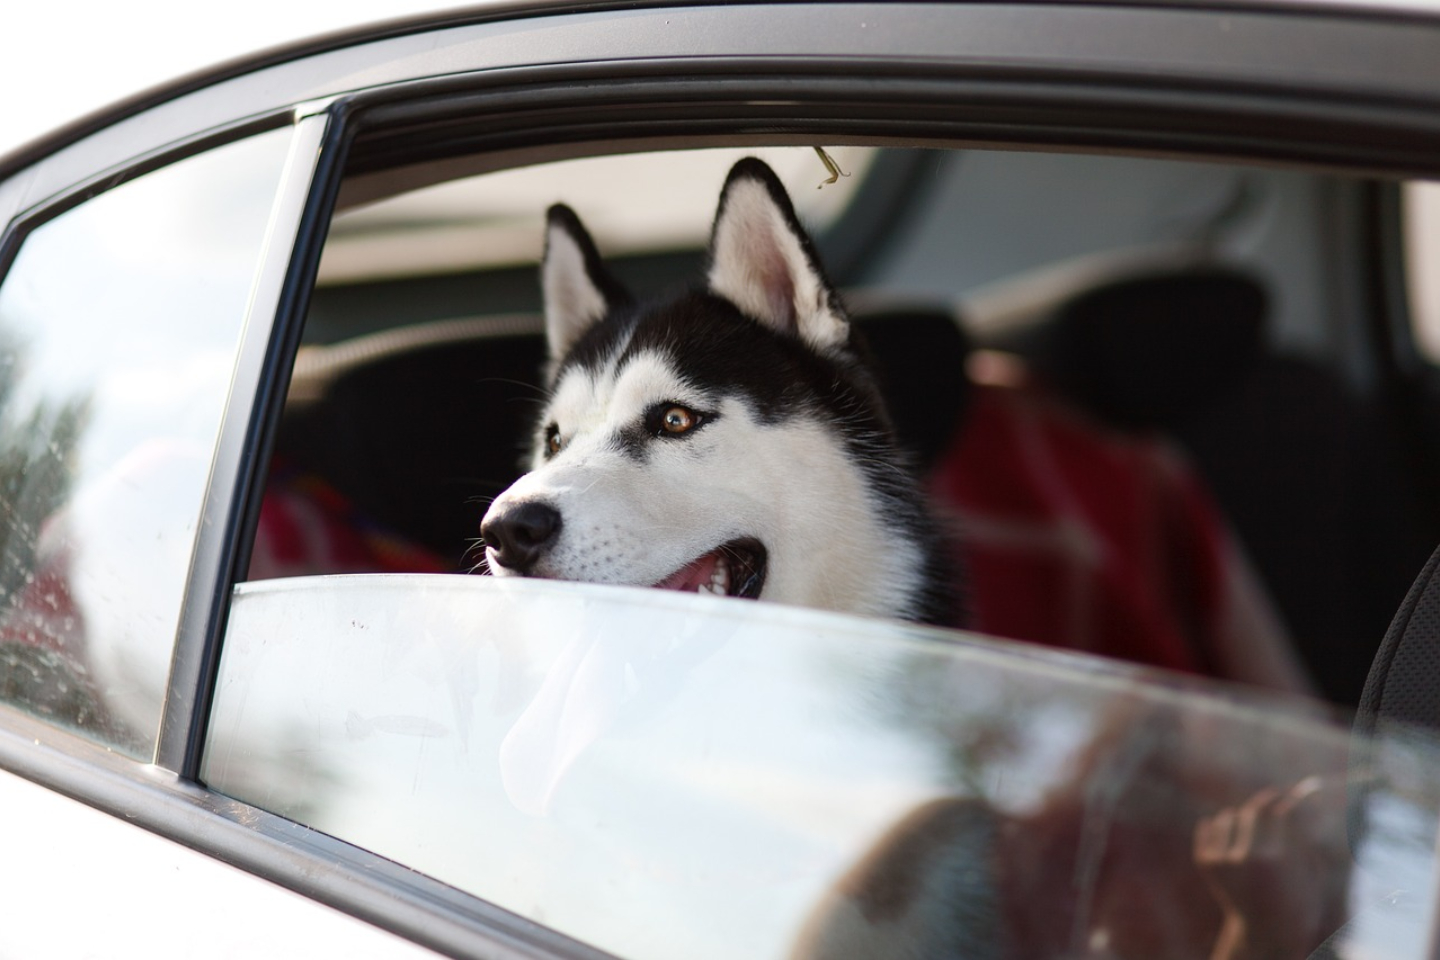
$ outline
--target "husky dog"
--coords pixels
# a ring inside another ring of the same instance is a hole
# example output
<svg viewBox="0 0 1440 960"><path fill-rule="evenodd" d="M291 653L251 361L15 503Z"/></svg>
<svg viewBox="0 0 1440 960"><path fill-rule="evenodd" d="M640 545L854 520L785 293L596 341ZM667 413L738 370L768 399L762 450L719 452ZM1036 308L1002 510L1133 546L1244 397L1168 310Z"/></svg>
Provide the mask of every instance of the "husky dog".
<svg viewBox="0 0 1440 960"><path fill-rule="evenodd" d="M752 158L737 162L724 184L713 228L705 283L675 299L638 304L608 272L575 212L560 204L549 210L542 276L551 387L532 451L531 470L494 501L480 526L490 573L660 587L928 622L949 622L948 580L922 494L896 441L864 348L828 282L779 180L767 165Z"/></svg>

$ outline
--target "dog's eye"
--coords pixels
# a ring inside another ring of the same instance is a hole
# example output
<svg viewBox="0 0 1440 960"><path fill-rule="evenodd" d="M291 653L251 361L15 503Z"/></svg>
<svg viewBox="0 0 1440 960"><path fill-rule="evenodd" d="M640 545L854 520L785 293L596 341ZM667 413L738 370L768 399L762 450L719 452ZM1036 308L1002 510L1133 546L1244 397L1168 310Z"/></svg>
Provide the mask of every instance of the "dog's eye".
<svg viewBox="0 0 1440 960"><path fill-rule="evenodd" d="M547 456L553 456L558 453L563 445L557 425L552 424L547 427L545 435L545 449Z"/></svg>
<svg viewBox="0 0 1440 960"><path fill-rule="evenodd" d="M644 428L651 437L659 439L672 439L684 436L703 426L716 418L715 414L698 411L683 404L672 401L665 401L651 406L645 413Z"/></svg>
<svg viewBox="0 0 1440 960"><path fill-rule="evenodd" d="M668 435L679 435L690 431L700 423L700 416L686 407L677 404L673 404L664 407L660 414L659 421L660 431Z"/></svg>

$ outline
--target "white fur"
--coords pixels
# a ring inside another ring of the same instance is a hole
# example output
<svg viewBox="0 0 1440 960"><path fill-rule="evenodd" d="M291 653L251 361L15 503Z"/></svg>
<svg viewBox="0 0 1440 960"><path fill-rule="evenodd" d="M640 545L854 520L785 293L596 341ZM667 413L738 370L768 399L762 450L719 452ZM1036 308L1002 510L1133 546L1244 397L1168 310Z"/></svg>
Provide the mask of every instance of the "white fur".
<svg viewBox="0 0 1440 960"><path fill-rule="evenodd" d="M813 268L800 242L763 184L749 178L734 181L728 190L712 238L712 265L707 278L711 291L733 302L741 311L784 332L796 334L818 350L825 351L845 343L848 336L847 322L832 309L828 290Z"/></svg>
<svg viewBox="0 0 1440 960"><path fill-rule="evenodd" d="M557 385L547 416L559 426L565 446L548 464L537 453L534 471L521 478L490 507L493 512L527 499L541 499L561 511L565 521L557 541L532 573L542 577L650 586L725 542L742 537L758 538L770 552L763 600L871 615L903 616L921 558L919 548L883 526L864 477L831 427L815 420L797 419L764 425L739 397L715 400L683 382L660 356L640 355L618 370L611 367L596 375L572 368ZM613 444L614 435L638 422L651 404L672 401L717 410L719 416L684 439L651 439L644 463L633 459ZM511 573L495 563L491 553L491 570L499 576Z"/></svg>
<svg viewBox="0 0 1440 960"><path fill-rule="evenodd" d="M546 251L542 267L542 285L547 338L552 362L562 357L586 329L603 318L608 310L605 296L590 277L585 267L584 254L574 238L564 229L553 224L547 230Z"/></svg>
<svg viewBox="0 0 1440 960"><path fill-rule="evenodd" d="M616 342L611 360L599 370L572 365L554 385L530 472L494 501L485 521L503 546L506 514L521 503L540 503L557 512L561 522L513 557L527 575L630 585L656 585L731 540L754 538L768 551L762 599L854 613L914 618L920 615L925 549L896 525L836 426L816 413L763 422L739 391L720 396L681 378L666 356L656 353L634 355L618 366L624 344ZM850 339L848 325L798 231L777 186L763 168L736 167L721 198L711 242L710 292L729 301L753 321L799 339L818 353L842 356ZM585 263L591 242L571 213L552 212L542 275L553 371L590 325L609 322L606 293L615 287L600 266ZM671 402L716 415L682 437L645 437L646 412ZM490 571L502 576L518 572L502 566L494 544L486 549ZM545 456L553 423L562 445L554 456ZM644 454L635 456L637 436Z"/></svg>

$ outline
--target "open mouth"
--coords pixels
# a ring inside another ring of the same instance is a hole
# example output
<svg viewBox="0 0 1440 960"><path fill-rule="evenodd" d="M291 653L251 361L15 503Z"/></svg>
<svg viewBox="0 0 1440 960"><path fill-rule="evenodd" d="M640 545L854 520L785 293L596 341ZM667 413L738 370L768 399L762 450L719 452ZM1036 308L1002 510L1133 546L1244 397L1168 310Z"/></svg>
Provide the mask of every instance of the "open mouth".
<svg viewBox="0 0 1440 960"><path fill-rule="evenodd" d="M656 584L656 588L750 599L758 598L765 582L767 553L763 544L751 537L730 541L694 560Z"/></svg>

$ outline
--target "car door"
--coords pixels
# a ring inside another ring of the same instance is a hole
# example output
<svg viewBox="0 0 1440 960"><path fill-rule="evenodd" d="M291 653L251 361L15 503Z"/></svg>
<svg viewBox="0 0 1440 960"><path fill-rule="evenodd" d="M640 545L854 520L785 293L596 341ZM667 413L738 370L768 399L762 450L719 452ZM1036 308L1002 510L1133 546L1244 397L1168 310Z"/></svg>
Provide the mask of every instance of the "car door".
<svg viewBox="0 0 1440 960"><path fill-rule="evenodd" d="M232 956L297 948L390 956L416 952L409 944L132 823L94 808L153 808L169 781L156 765L177 634L184 633L196 542L229 500L212 486L212 464L226 460L222 435L233 383L252 391L325 119L244 127L206 144L182 146L19 213L6 231L0 300L5 356L5 595L0 661L6 765L0 787L17 828L8 832L4 896L15 907L0 939L4 953L38 956L189 952L196 941L217 939ZM187 929L174 939L153 937L154 904L180 905ZM258 919L235 928L235 908Z"/></svg>
<svg viewBox="0 0 1440 960"><path fill-rule="evenodd" d="M1237 790L1342 771L1343 725L1267 701L1233 712L1225 695L1142 673L992 644L764 611L739 614L567 587L500 592L492 582L368 578L243 585L267 470L331 211L467 172L652 146L831 141L1138 151L1408 174L1429 171L1436 144L1434 28L1281 13L1034 6L784 4L780 6L500 11L297 51L160 99L10 164L1 183L0 323L13 323L12 363L27 376L4 401L14 429L5 573L12 634L0 756L18 804L57 803L62 815L186 862L181 875L221 874L361 943L403 953L409 940L450 955L675 954L698 929L715 947L785 952L817 898L909 809L977 775L1011 783L1007 802L1022 807L1052 786L1034 772L1076 749L1038 726L1040 747L986 767L985 746L1023 735L1017 716L1069 721L1101 745L1074 790L1114 815L1113 786L1128 777L1175 792L1226 743L1255 741L1211 806L1244 799ZM1428 869L1434 784L1418 772L1384 831L1421 875ZM200 235L178 229L148 196L113 214L134 193L241 155L239 182L202 170L176 214ZM203 269L216 245L235 258L221 321L191 322ZM93 214L105 226L115 274L102 284L68 257ZM952 698L930 678L968 675L977 718L957 738L944 719ZM70 364L24 353L61 334L52 354L83 342L93 374L80 394ZM768 712L746 725L721 722L755 676ZM196 882L183 886L227 919L235 908ZM222 209L239 197L244 229L218 231ZM816 796L838 798L825 824L806 823ZM886 711L897 705L936 722L909 730ZM815 718L857 724L859 749ZM80 319L68 328L36 312L35 300ZM1110 718L1130 708L1155 721L1121 729ZM166 271L149 278L129 272L135 260ZM730 768L707 766L718 741ZM1423 938L1428 903L1408 929ZM1170 841L1195 825L1176 817Z"/></svg>

